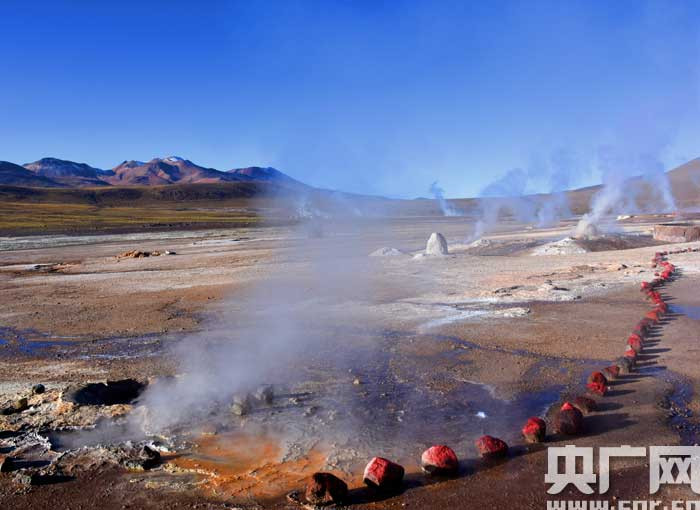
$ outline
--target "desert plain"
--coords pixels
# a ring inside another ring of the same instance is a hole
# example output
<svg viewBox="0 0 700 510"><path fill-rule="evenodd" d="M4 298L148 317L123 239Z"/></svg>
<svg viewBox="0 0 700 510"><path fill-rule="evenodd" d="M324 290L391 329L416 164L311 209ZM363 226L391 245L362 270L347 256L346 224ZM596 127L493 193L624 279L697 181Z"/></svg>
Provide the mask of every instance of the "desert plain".
<svg viewBox="0 0 700 510"><path fill-rule="evenodd" d="M650 214L617 220L617 232L596 241L561 243L574 230L576 218L545 229L507 221L476 243L466 243L474 224L462 217L420 217L322 221L292 225L81 235L74 233L41 236L9 235L0 239L0 403L9 410L25 397L23 409L0 416L0 453L14 466L0 476L0 499L12 508L83 508L299 508L306 478L316 471L333 472L350 487L349 508L543 508L546 499L547 446L692 445L697 432L700 338L699 253L669 254L678 275L661 290L672 311L662 320L632 373L612 382L596 411L585 415L585 432L572 440L549 431L546 444L525 444L519 432L529 416L550 419L563 402L586 394L586 377L621 356L632 327L650 308L638 286L655 277L650 262L656 252L700 248L700 242L667 244L651 238L653 225L674 219L668 215ZM630 457L614 462L609 498L648 499L648 460ZM401 463L407 471L401 489L387 494L372 492L362 481L363 466L376 455ZM444 479L429 478L420 472L420 453L433 444L449 444L461 459L458 475ZM479 460L473 442L484 433L504 439L510 446L508 459L492 462ZM450 248L446 256L420 256L432 231L444 234ZM665 486L657 499L693 499L689 486ZM132 381L113 393L93 390L106 381ZM133 250L160 254L135 258Z"/></svg>

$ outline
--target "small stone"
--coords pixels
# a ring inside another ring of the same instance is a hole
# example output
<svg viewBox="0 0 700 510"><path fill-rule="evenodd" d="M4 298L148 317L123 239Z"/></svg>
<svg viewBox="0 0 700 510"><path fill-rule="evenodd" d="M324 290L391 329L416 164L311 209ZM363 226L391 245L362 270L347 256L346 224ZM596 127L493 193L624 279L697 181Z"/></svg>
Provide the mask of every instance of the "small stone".
<svg viewBox="0 0 700 510"><path fill-rule="evenodd" d="M256 391L254 395L257 400L265 404L269 405L273 403L274 397L274 392L272 386L266 385L259 387Z"/></svg>
<svg viewBox="0 0 700 510"><path fill-rule="evenodd" d="M613 380L617 379L620 373L620 368L616 365L612 365L602 369L603 376L604 375L605 376L607 380Z"/></svg>
<svg viewBox="0 0 700 510"><path fill-rule="evenodd" d="M538 417L532 417L527 420L525 425L522 429L522 435L528 443L539 443L544 441L546 437L546 425L545 421Z"/></svg>
<svg viewBox="0 0 700 510"><path fill-rule="evenodd" d="M647 318L654 322L654 323L658 323L660 319L659 314L656 310L651 310L653 311L650 311L645 314L645 318Z"/></svg>
<svg viewBox="0 0 700 510"><path fill-rule="evenodd" d="M393 489L398 487L402 482L404 474L404 468L400 465L380 457L374 457L367 465L364 471L363 476L364 483L371 487L382 489Z"/></svg>
<svg viewBox="0 0 700 510"><path fill-rule="evenodd" d="M454 451L446 445L435 445L424 451L421 457L421 467L424 472L430 475L452 475L456 473L458 469L458 460Z"/></svg>
<svg viewBox="0 0 700 510"><path fill-rule="evenodd" d="M347 499L348 491L347 484L342 480L331 473L317 472L312 475L307 483L305 493L306 500L313 505L322 505L341 504Z"/></svg>
<svg viewBox="0 0 700 510"><path fill-rule="evenodd" d="M361 383L361 382L359 378L356 378L354 379L352 384L357 386L362 384Z"/></svg>
<svg viewBox="0 0 700 510"><path fill-rule="evenodd" d="M605 385L606 385L608 381L607 380L603 374L599 371L594 371L589 377L587 381L587 383L599 383Z"/></svg>
<svg viewBox="0 0 700 510"><path fill-rule="evenodd" d="M32 388L32 393L36 395L43 394L45 391L45 387L44 385L39 383L39 384L34 385Z"/></svg>
<svg viewBox="0 0 700 510"><path fill-rule="evenodd" d="M555 416L555 426L558 433L572 436L580 434L583 430L583 415L580 410L576 408L568 402L565 402Z"/></svg>
<svg viewBox="0 0 700 510"><path fill-rule="evenodd" d="M598 382L591 382L586 385L588 390L592 393L596 395L603 396L608 392L608 388L605 384Z"/></svg>
<svg viewBox="0 0 700 510"><path fill-rule="evenodd" d="M14 482L19 485L26 487L28 487L36 484L38 480L38 476L25 472L17 472L13 478Z"/></svg>
<svg viewBox="0 0 700 510"><path fill-rule="evenodd" d="M475 445L478 452L481 457L487 459L491 459L505 457L508 452L508 445L500 439L487 435L485 435L475 441Z"/></svg>
<svg viewBox="0 0 700 510"><path fill-rule="evenodd" d="M19 413L25 410L29 407L27 398L23 397L16 400L9 406L2 410L1 414L8 415L12 414Z"/></svg>
<svg viewBox="0 0 700 510"><path fill-rule="evenodd" d="M597 410L597 404L595 400L591 398L584 396L579 396L574 399L572 404L584 414L588 414Z"/></svg>
<svg viewBox="0 0 700 510"><path fill-rule="evenodd" d="M643 348L642 345L641 339L635 333L628 338L627 343L631 349L632 348L636 353L641 353Z"/></svg>
<svg viewBox="0 0 700 510"><path fill-rule="evenodd" d="M141 471L148 470L158 465L161 460L161 456L159 452L147 445L143 445L136 453L133 457L124 461L123 464L127 469L134 471Z"/></svg>
<svg viewBox="0 0 700 510"><path fill-rule="evenodd" d="M238 395L234 397L234 401L231 407L232 413L238 416L243 416L249 414L252 408L249 397L246 393L245 395Z"/></svg>
<svg viewBox="0 0 700 510"><path fill-rule="evenodd" d="M615 364L618 369L620 374L626 375L631 373L634 365L633 361L627 357L623 357L616 360Z"/></svg>

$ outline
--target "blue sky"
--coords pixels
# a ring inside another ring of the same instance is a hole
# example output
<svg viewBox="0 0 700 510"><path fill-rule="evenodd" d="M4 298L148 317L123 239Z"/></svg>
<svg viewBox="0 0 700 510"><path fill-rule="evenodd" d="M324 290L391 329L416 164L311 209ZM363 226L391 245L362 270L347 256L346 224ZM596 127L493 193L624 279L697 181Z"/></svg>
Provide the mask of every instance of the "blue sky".
<svg viewBox="0 0 700 510"><path fill-rule="evenodd" d="M542 2L412 1L159 1L121 2L4 0L0 5L0 159L23 163L51 155L109 169L125 159L146 160L156 156L180 155L203 165L223 169L252 165L273 166L311 184L344 190L406 197L427 196L431 182L438 180L448 196L472 196L503 176L526 173L526 191L587 184L600 179L600 147L612 148L625 163L620 172L639 173L648 164L669 168L700 155L699 92L700 3L572 1Z"/></svg>

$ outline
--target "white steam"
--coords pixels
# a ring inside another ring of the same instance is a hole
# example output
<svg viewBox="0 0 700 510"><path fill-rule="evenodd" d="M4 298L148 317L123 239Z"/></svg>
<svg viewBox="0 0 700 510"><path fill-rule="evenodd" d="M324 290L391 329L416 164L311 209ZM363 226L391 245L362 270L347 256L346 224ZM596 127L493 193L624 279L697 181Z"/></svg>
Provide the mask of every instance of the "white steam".
<svg viewBox="0 0 700 510"><path fill-rule="evenodd" d="M444 196L444 189L438 185L438 181L434 181L431 185L429 190L430 192L438 203L441 210L444 216L452 217L459 216L463 215L461 211L454 207L454 205L447 201Z"/></svg>
<svg viewBox="0 0 700 510"><path fill-rule="evenodd" d="M503 217L510 217L519 222L533 224L542 227L554 226L558 221L572 216L566 192L572 185L586 173L575 154L571 150L559 149L546 158L533 157L526 169L518 168L511 170L485 187L480 194L479 217L470 240L475 240L494 229ZM531 194L537 189L548 189L548 195L537 195Z"/></svg>
<svg viewBox="0 0 700 510"><path fill-rule="evenodd" d="M663 164L657 156L649 153L638 154L626 152L611 146L600 147L597 156L597 166L602 178L602 188L592 197L589 212L582 217L576 228L576 237L592 237L602 232L616 230L612 216L636 214L642 212L667 212L674 211L676 207L671 185Z"/></svg>

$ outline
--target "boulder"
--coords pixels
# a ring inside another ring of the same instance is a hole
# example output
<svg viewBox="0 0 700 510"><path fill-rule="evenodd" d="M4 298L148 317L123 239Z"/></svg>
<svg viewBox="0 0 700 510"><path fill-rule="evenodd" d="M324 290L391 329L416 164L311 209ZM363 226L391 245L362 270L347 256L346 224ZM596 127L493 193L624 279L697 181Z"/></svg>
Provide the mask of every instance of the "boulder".
<svg viewBox="0 0 700 510"><path fill-rule="evenodd" d="M446 445L435 445L424 451L421 457L421 467L424 472L431 475L454 475L458 470L458 460L454 451Z"/></svg>
<svg viewBox="0 0 700 510"><path fill-rule="evenodd" d="M400 465L380 457L375 457L366 465L363 475L363 480L365 484L371 487L384 490L389 490L398 488L401 484L404 476L404 468Z"/></svg>
<svg viewBox="0 0 700 510"><path fill-rule="evenodd" d="M442 256L448 254L448 247L447 242L445 238L441 233L433 232L430 236L427 242L425 251L426 255L433 255Z"/></svg>
<svg viewBox="0 0 700 510"><path fill-rule="evenodd" d="M331 473L317 472L312 475L306 484L305 497L308 502L314 505L322 505L341 504L347 499L348 493L348 488L345 482Z"/></svg>
<svg viewBox="0 0 700 510"><path fill-rule="evenodd" d="M583 433L583 415L581 411L568 402L565 402L555 416L555 427L557 432L564 435L574 436Z"/></svg>
<svg viewBox="0 0 700 510"><path fill-rule="evenodd" d="M475 446L480 456L485 459L492 459L505 457L508 452L508 445L503 440L488 435L484 435L475 441Z"/></svg>
<svg viewBox="0 0 700 510"><path fill-rule="evenodd" d="M121 380L94 383L90 383L76 388L72 388L66 391L63 396L63 400L69 402L84 405L106 405L129 404L136 400L145 388L146 385L134 379L125 379Z"/></svg>
<svg viewBox="0 0 700 510"><path fill-rule="evenodd" d="M546 425L545 421L538 417L530 417L522 429L522 434L527 443L539 443L544 441L546 437Z"/></svg>

